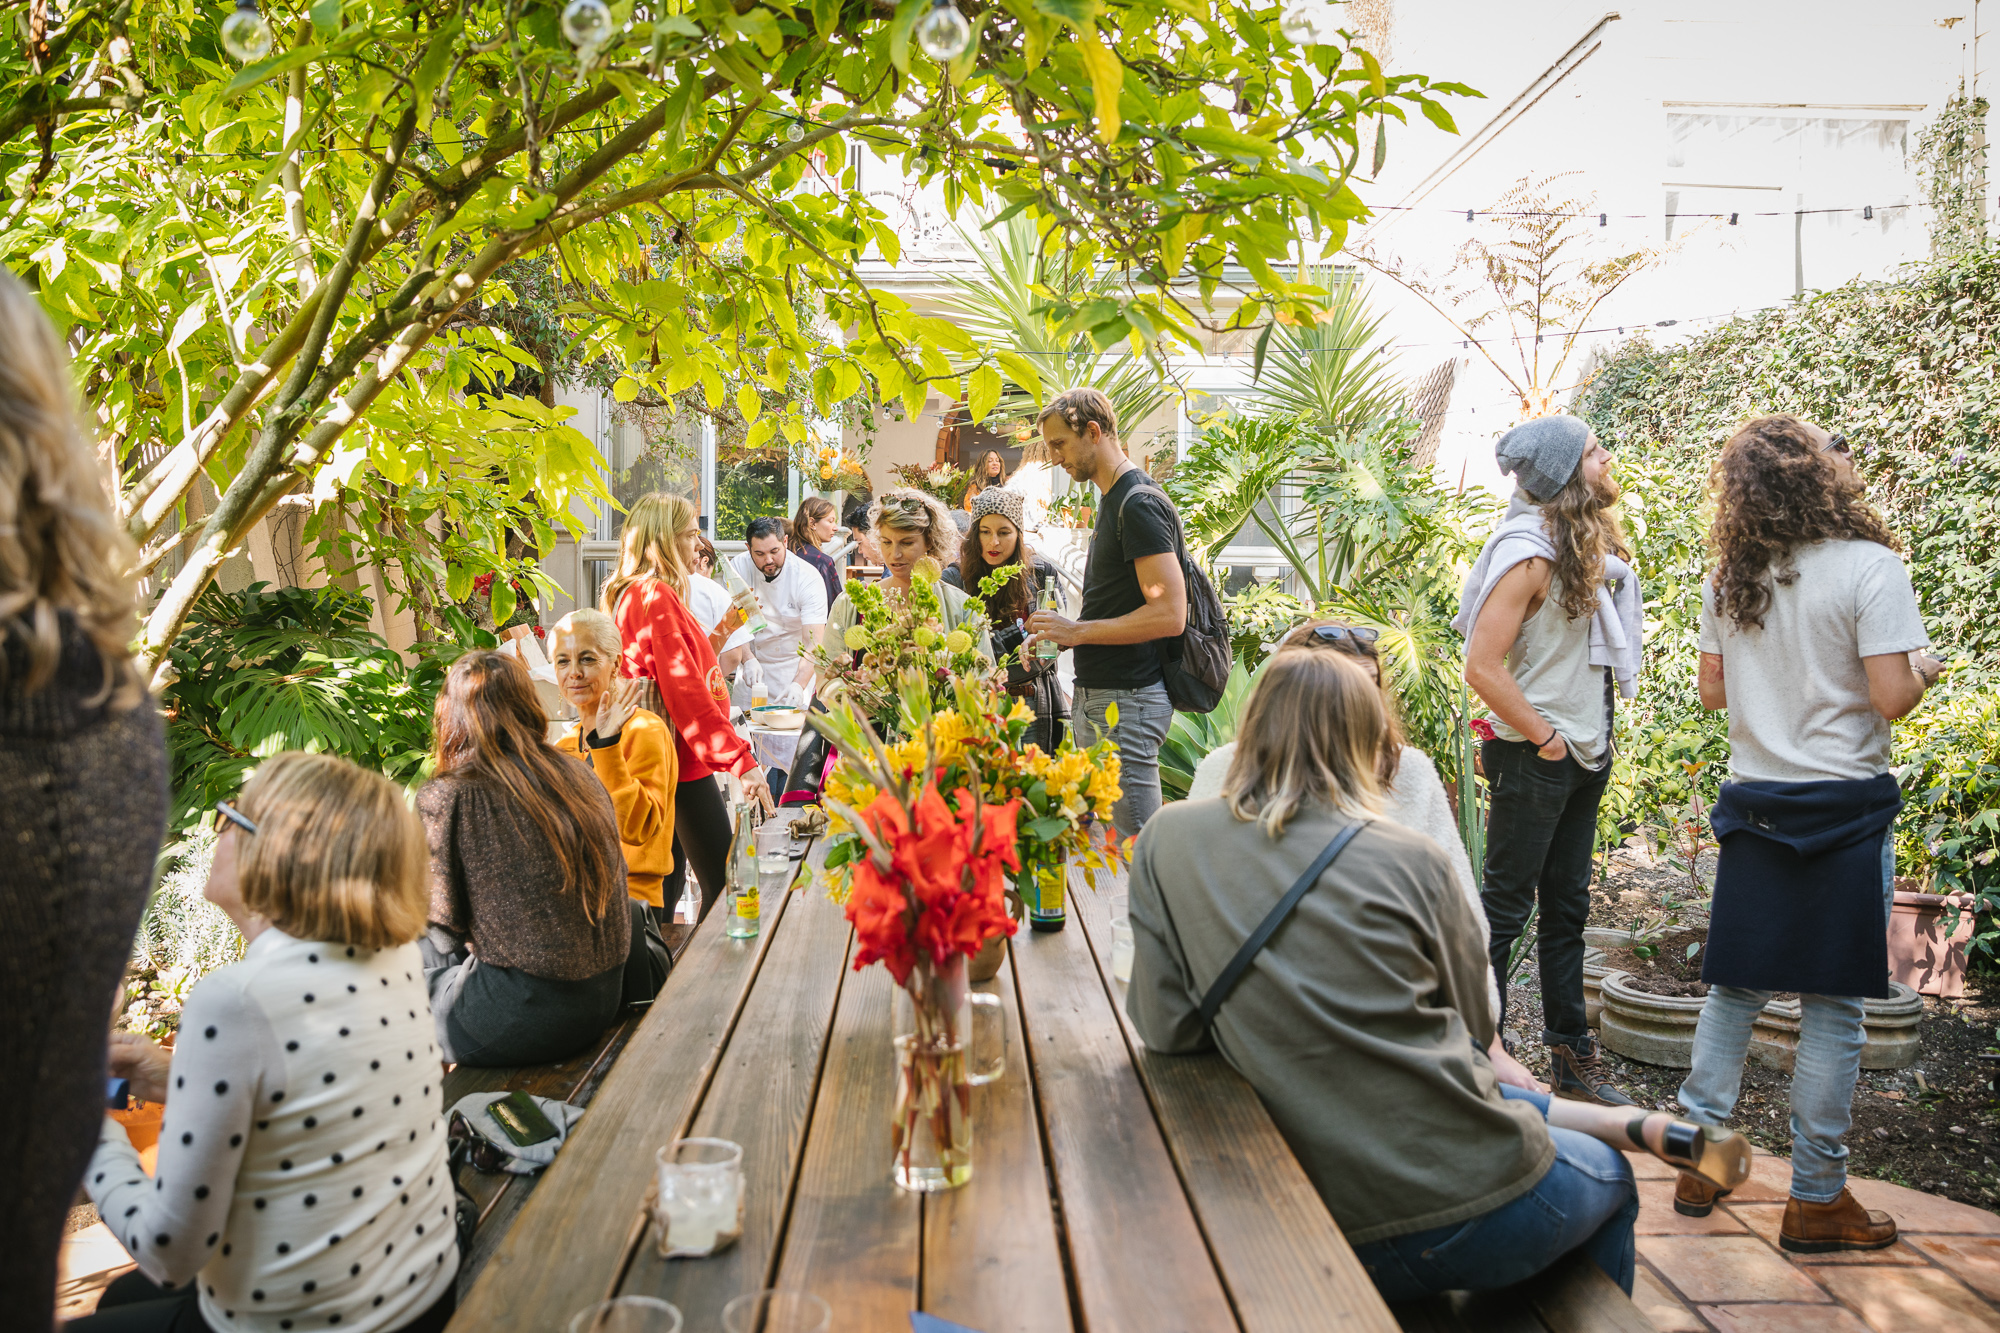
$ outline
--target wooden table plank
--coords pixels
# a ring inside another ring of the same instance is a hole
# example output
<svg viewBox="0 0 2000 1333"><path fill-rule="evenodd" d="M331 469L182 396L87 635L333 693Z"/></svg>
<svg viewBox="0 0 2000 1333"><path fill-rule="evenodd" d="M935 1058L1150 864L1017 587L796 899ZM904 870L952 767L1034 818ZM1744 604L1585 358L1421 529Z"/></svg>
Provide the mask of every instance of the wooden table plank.
<svg viewBox="0 0 2000 1333"><path fill-rule="evenodd" d="M450 1326L458 1330L560 1329L572 1313L610 1293L624 1273L657 1147L683 1134L756 975L767 943L783 929L772 924L753 942L727 939L723 916L717 911L702 923L579 1126L460 1307ZM779 924L790 904L768 914Z"/></svg>
<svg viewBox="0 0 2000 1333"><path fill-rule="evenodd" d="M1092 1332L1214 1333L1239 1326L1178 1177L1082 930L1073 923L1062 932L1018 934L1011 951L1035 1081L1083 1324ZM1073 877L1072 896L1090 893Z"/></svg>
<svg viewBox="0 0 2000 1333"><path fill-rule="evenodd" d="M908 1327L908 1312L918 1306L921 1214L919 1196L898 1190L892 1182L889 1123L894 1096L894 1055L889 1035L893 984L884 967L872 966L846 976L835 1012L832 1033L784 1241L776 1287L810 1290L829 1302L833 1311L831 1333L880 1333Z"/></svg>
<svg viewBox="0 0 2000 1333"><path fill-rule="evenodd" d="M1125 888L1122 874L1109 887L1101 873L1096 894L1073 882L1070 899L1072 924L1088 940L1176 1165L1246 1333L1308 1333L1321 1329L1394 1333L1398 1325L1253 1089L1218 1054L1162 1055L1145 1050L1125 1011L1125 987L1111 976L1110 898Z"/></svg>
<svg viewBox="0 0 2000 1333"><path fill-rule="evenodd" d="M741 1241L718 1255L699 1260L665 1260L658 1255L658 1225L649 1228L620 1289L622 1294L658 1296L681 1308L688 1330L719 1329L721 1309L733 1297L768 1286L817 1090L828 1032L849 954L851 931L840 908L816 885L800 891L786 911L736 1029L693 1122L692 1134L736 1141L744 1147L745 1225Z"/></svg>
<svg viewBox="0 0 2000 1333"><path fill-rule="evenodd" d="M925 1197L923 1207L922 1308L945 1319L988 1333L1055 1333L1073 1328L1068 1287L1063 1267L1011 964L1005 964L996 978L975 988L1001 997L1008 1038L1004 1077L973 1092L974 1176L962 1188Z"/></svg>

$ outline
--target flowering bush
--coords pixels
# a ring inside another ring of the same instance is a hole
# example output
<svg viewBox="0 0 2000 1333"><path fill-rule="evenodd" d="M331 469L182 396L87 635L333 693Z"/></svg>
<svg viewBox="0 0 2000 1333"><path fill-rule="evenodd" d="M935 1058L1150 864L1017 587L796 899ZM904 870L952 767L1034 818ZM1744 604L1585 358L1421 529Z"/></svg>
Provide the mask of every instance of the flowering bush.
<svg viewBox="0 0 2000 1333"><path fill-rule="evenodd" d="M891 469L900 484L922 491L950 506L961 503L970 481L970 473L941 462L927 468L920 464L899 464Z"/></svg>

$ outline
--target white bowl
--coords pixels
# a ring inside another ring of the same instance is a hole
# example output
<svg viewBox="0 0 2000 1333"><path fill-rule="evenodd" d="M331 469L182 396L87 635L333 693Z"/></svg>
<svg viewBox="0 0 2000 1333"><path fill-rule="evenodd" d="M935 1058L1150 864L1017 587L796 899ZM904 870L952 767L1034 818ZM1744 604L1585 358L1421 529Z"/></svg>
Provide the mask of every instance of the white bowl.
<svg viewBox="0 0 2000 1333"><path fill-rule="evenodd" d="M767 705L750 710L753 725L772 730L789 731L802 730L805 715L804 710L796 707L780 705Z"/></svg>

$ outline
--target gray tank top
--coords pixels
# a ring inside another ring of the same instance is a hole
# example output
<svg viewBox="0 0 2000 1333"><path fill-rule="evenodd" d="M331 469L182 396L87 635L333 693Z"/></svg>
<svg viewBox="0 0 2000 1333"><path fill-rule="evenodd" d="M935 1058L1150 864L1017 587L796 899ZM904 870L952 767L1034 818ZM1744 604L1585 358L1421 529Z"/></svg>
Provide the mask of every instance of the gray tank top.
<svg viewBox="0 0 2000 1333"><path fill-rule="evenodd" d="M1582 766L1594 770L1602 767L1609 757L1610 696L1607 691L1607 668L1590 664L1590 617L1569 620L1552 590L1537 611L1525 621L1506 658L1510 672L1529 703L1561 733L1568 748ZM1495 733L1506 740L1540 741L1543 736L1525 737L1495 718Z"/></svg>

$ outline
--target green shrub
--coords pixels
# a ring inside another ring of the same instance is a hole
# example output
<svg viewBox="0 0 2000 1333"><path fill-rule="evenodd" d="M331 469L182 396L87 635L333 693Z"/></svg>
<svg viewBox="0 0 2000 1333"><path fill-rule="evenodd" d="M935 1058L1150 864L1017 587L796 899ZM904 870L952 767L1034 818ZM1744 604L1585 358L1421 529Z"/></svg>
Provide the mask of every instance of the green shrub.
<svg viewBox="0 0 2000 1333"><path fill-rule="evenodd" d="M214 969L241 959L244 945L235 923L203 897L216 837L211 828L194 828L168 855L168 865L147 905L136 936L130 964L133 979L124 1025L159 1038L175 1028L181 1002L195 981Z"/></svg>

